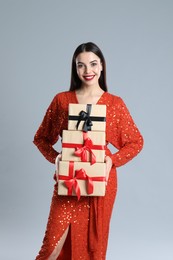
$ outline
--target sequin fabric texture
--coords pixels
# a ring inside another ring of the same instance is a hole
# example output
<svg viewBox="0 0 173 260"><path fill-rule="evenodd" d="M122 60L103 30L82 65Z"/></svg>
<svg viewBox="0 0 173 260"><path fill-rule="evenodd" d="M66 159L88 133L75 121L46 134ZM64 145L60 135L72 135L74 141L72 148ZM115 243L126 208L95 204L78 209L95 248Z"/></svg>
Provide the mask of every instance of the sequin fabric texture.
<svg viewBox="0 0 173 260"><path fill-rule="evenodd" d="M96 104L104 104L107 106L106 125L106 140L107 146L110 142L117 150L114 154L106 147L106 155L110 156L114 165L111 170L106 188L106 195L103 197L81 197L79 201L73 196L57 196L57 183L55 183L48 221L42 246L36 260L47 260L53 251L67 227L70 226L70 231L67 238L58 260L105 260L108 240L110 220L117 191L117 179L116 168L125 164L136 156L141 150L143 146L143 138L133 120L125 104L122 99L107 92L104 92ZM49 106L42 122L34 137L34 143L47 160L55 164L55 159L58 153L53 146L62 135L63 129L67 129L68 119L68 103L78 103L76 95L74 91L66 91L56 95Z"/></svg>

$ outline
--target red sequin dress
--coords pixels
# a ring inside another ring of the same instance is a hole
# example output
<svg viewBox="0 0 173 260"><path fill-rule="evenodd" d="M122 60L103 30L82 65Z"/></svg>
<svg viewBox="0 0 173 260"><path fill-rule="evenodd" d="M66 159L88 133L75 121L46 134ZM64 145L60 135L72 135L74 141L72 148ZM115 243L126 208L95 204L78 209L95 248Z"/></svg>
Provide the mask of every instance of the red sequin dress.
<svg viewBox="0 0 173 260"><path fill-rule="evenodd" d="M47 260L51 254L68 226L70 226L70 230L67 238L58 260L105 260L108 239L110 220L117 190L117 181L116 168L123 165L129 161L139 153L143 146L143 139L128 110L122 99L107 92L104 92L96 104L104 104L107 106L106 125L106 144L110 143L118 149L113 155L107 147L105 153L111 157L113 164L109 177L108 183L106 187L106 195L103 197L81 197L78 202L76 196L57 196L57 184L55 184L47 226L42 246L36 260ZM68 103L78 103L75 91L66 91L56 95L48 108L44 118L34 138L34 143L47 160L54 164L58 152L52 147L62 135L63 129L67 129L68 117Z"/></svg>

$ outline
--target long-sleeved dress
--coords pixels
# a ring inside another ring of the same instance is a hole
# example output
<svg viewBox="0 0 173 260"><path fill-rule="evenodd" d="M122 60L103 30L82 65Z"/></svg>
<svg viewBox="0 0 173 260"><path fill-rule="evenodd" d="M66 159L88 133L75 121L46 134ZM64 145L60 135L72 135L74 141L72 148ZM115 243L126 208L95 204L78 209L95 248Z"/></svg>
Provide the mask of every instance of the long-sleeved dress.
<svg viewBox="0 0 173 260"><path fill-rule="evenodd" d="M116 168L123 165L129 161L139 153L143 146L143 139L130 114L125 104L121 98L106 92L104 92L98 101L97 105L105 104L107 106L106 123L106 144L112 144L117 150L113 155L106 145L106 155L110 156L113 163L106 189L106 195L103 197L81 197L79 202L75 196L61 196L57 195L57 183L55 184L46 231L42 246L36 260L47 260L51 254L68 226L70 226L67 238L58 260L105 260L109 231L110 220L117 191L117 179ZM42 122L34 137L34 143L47 160L54 164L58 153L53 147L54 145L62 135L63 129L67 129L68 117L68 103L78 103L77 97L75 91L66 91L56 95L49 106Z"/></svg>

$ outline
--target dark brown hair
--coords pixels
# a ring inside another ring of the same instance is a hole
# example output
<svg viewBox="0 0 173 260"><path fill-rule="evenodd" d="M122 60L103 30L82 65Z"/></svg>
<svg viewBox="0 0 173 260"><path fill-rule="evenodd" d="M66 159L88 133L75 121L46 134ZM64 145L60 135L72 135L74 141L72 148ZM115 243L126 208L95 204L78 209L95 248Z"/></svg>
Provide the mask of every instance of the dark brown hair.
<svg viewBox="0 0 173 260"><path fill-rule="evenodd" d="M102 68L101 74L99 80L99 84L102 90L106 91L106 92L108 91L107 87L106 78L106 63L102 52L97 45L91 42L86 42L88 43L84 43L78 46L75 51L72 58L71 73L71 78L70 89L68 90L72 91L80 88L81 86L81 81L78 76L77 74L76 67L76 59L79 54L83 52L92 52L100 58L102 65L103 70Z"/></svg>

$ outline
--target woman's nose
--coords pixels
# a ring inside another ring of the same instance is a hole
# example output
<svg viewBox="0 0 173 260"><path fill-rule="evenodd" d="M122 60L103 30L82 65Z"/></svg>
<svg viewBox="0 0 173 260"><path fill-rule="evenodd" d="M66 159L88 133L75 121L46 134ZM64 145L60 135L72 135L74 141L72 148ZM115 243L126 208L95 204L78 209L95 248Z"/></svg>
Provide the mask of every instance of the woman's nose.
<svg viewBox="0 0 173 260"><path fill-rule="evenodd" d="M87 66L85 68L85 73L89 74L88 73L90 72L90 68L91 67Z"/></svg>

